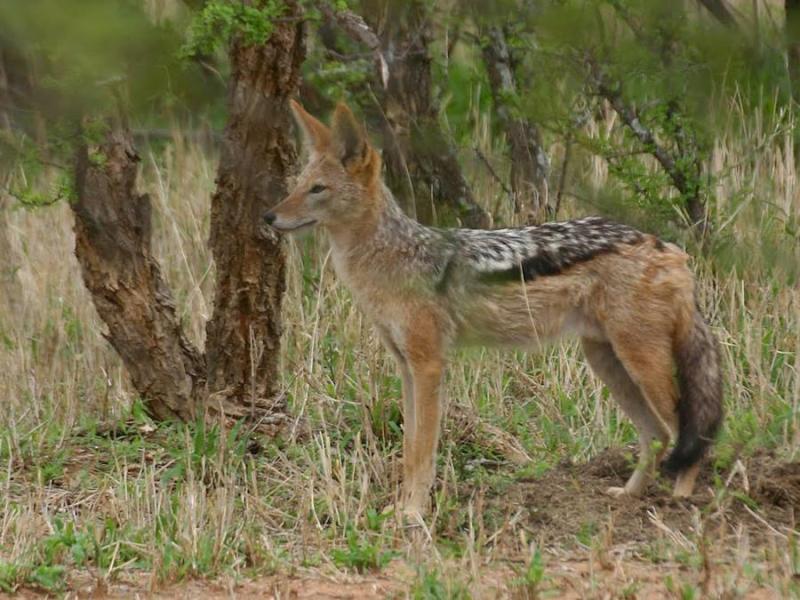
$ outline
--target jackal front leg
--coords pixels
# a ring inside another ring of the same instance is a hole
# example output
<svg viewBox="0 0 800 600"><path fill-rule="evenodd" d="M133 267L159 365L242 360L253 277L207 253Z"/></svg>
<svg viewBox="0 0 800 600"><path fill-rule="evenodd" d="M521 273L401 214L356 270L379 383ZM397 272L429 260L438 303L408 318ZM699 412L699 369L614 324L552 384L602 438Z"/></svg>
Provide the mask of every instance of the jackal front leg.
<svg viewBox="0 0 800 600"><path fill-rule="evenodd" d="M393 338L389 330L383 327L377 327L381 340L385 347L391 354L395 360L402 380L403 412L403 429L404 433L403 446L403 466L404 470L403 481L410 481L410 474L408 470L409 461L405 459L413 453L414 442L416 431L416 422L414 396L414 384L409 361Z"/></svg>
<svg viewBox="0 0 800 600"><path fill-rule="evenodd" d="M404 480L403 511L409 515L420 516L427 511L429 504L429 496L435 473L435 457L439 434L442 410L444 362L438 358L434 360L412 362L410 366L413 380L413 426L407 422L404 432Z"/></svg>

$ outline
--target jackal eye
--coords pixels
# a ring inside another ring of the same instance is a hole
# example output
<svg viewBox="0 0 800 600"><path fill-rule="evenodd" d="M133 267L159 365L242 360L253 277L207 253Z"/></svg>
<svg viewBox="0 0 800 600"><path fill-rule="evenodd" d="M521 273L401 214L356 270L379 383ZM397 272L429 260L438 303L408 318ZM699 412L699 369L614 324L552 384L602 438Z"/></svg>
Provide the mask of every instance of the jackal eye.
<svg viewBox="0 0 800 600"><path fill-rule="evenodd" d="M317 194L322 192L326 190L327 188L328 187L320 184L316 184L310 189L310 193L313 194Z"/></svg>

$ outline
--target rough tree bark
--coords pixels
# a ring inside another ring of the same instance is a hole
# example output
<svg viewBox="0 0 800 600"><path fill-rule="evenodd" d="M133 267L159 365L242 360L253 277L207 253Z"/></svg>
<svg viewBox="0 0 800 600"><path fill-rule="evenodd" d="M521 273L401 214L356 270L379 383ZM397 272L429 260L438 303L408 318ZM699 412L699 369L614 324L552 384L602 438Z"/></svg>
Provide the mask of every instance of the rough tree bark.
<svg viewBox="0 0 800 600"><path fill-rule="evenodd" d="M109 329L108 339L122 358L135 387L154 416L163 419L176 417L185 420L206 414L245 419L267 431L284 417L277 393L281 302L284 291L284 256L278 236L262 228L262 214L286 194L286 179L296 159L290 128L288 98L295 92L305 51L300 9L296 2L287 2L287 11L264 44L249 46L236 39L230 46L229 118L224 137L216 190L212 199L210 245L218 272L214 312L207 326L205 356L192 346L181 329L169 293L150 248L150 201L134 189L137 158L127 126L116 124L100 148L80 148L76 167L78 199L73 205L76 224L76 253L98 313Z"/></svg>
<svg viewBox="0 0 800 600"><path fill-rule="evenodd" d="M285 259L278 234L263 230L263 214L286 195L286 180L296 160L289 122L288 99L296 91L305 51L302 22L298 19L279 24L265 45L251 47L235 41L230 50L231 76L229 94L229 119L225 132L215 194L212 199L210 243L217 269L217 283L213 316L207 325L207 348L209 408L227 414L261 418L275 412L278 376L278 356L281 331L281 302L284 291ZM296 3L289 3L291 15L300 15Z"/></svg>
<svg viewBox="0 0 800 600"><path fill-rule="evenodd" d="M11 176L10 169L11 160L4 160L4 149L0 147L0 304L8 313L15 315L20 303L21 288L16 274L18 268L17 259L11 245L9 216L12 198L6 191ZM0 45L0 136L13 136L11 111L14 103L11 92L7 63L7 50ZM0 145L4 145L7 141L0 139Z"/></svg>
<svg viewBox="0 0 800 600"><path fill-rule="evenodd" d="M372 89L378 101L380 115L372 120L381 124L383 143L383 156L388 184L399 197L401 204L422 222L434 222L436 208L444 206L454 209L463 224L472 227L487 227L491 220L488 214L475 200L461 170L452 141L440 125L433 95L429 46L432 36L429 9L424 1L396 2L389 0L369 0L364 2L365 18L347 10L336 12L324 2L321 7L326 17L349 36L372 51L376 57L375 83Z"/></svg>
<svg viewBox="0 0 800 600"><path fill-rule="evenodd" d="M452 142L440 126L433 96L431 65L429 46L432 36L430 18L425 2L419 0L403 3L381 0L365 3L370 6L366 17L380 33L382 53L387 63L388 77L385 90L380 95L386 125L383 132L387 176L393 187L415 205L417 217L424 222L434 222L436 206L449 205L455 208L463 223L470 227L487 227L490 223L490 217L476 202L460 168Z"/></svg>
<svg viewBox="0 0 800 600"><path fill-rule="evenodd" d="M112 128L103 144L97 148L80 147L77 154L76 175L77 200L71 205L75 217L76 255L81 266L84 282L92 296L97 312L108 328L107 338L121 357L135 387L155 417L160 419L177 418L188 420L194 417L197 403L204 393L204 366L202 356L182 332L170 294L151 249L151 203L149 197L136 193L135 184L138 158L126 127L119 125Z"/></svg>
<svg viewBox="0 0 800 600"><path fill-rule="evenodd" d="M800 106L800 0L785 0L785 35L786 39L788 72L791 86L792 96L795 102Z"/></svg>
<svg viewBox="0 0 800 600"><path fill-rule="evenodd" d="M547 179L549 168L549 160L542 146L540 133L537 127L527 119L514 115L507 104L506 98L517 93L517 86L512 63L512 58L504 30L498 26L490 26L486 32L486 42L482 48L484 60L489 78L493 100L500 125L505 132L511 165L511 187L516 213L524 215L529 223L539 223L545 221L548 197Z"/></svg>
<svg viewBox="0 0 800 600"><path fill-rule="evenodd" d="M10 90L8 74L7 73L5 52L4 48L0 45L0 129L11 130L11 120L9 114L10 109L12 104Z"/></svg>

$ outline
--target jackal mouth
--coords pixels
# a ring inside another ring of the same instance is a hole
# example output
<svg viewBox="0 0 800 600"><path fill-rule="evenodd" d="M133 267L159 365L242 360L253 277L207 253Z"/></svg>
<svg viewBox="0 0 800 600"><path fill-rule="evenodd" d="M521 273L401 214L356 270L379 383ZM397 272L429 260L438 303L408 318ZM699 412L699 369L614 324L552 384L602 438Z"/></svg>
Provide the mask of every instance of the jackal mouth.
<svg viewBox="0 0 800 600"><path fill-rule="evenodd" d="M303 222L297 225L289 226L283 226L273 223L271 227L279 231L284 233L295 232L308 228L317 223L317 219L312 219L305 222Z"/></svg>

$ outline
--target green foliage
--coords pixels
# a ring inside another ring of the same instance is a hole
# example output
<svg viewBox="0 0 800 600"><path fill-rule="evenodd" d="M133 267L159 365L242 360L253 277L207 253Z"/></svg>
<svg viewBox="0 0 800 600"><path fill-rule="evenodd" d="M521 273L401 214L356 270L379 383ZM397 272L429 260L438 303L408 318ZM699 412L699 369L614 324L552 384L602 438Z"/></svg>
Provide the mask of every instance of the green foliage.
<svg viewBox="0 0 800 600"><path fill-rule="evenodd" d="M36 109L49 121L48 129L55 124L76 124L84 114L112 114L117 101L111 91L117 90L130 112L136 115L169 113L182 106L196 108L206 105L213 96L212 89L199 75L199 66L182 64L178 56L182 37L171 22L153 23L145 13L141 3L124 0L84 0L79 10L65 10L60 0L32 0L24 3L0 3L0 20L4 25L4 36L17 52L29 58L39 76L36 83L41 89L34 100ZM68 132L60 131L63 140ZM25 112L18 116L25 121Z"/></svg>
<svg viewBox="0 0 800 600"><path fill-rule="evenodd" d="M708 163L715 132L727 124L733 99L742 102L750 113L769 113L791 101L782 52L782 31L762 24L756 39L691 14L691 8L663 0L551 0L534 4L507 2L489 11L480 3L467 3L467 14L479 25L478 45L485 46L491 39L483 33L493 26L501 28L509 47L517 86L516 92L499 94L498 103L512 115L524 117L541 126L554 141L571 139L585 154L602 156L607 162L610 173L622 189L622 204L650 214L652 223L673 222L692 197L713 206L712 181L703 170ZM638 119L637 126L647 130L675 164L672 174L653 161L654 145L645 143L619 115L610 129L586 129L586 124L610 112L603 93L599 92L598 77ZM457 72L458 53L448 66L449 73ZM777 90L770 99L764 99L764 90ZM465 64L476 64L469 56Z"/></svg>
<svg viewBox="0 0 800 600"><path fill-rule="evenodd" d="M140 567L146 564L146 555L138 551L135 539L128 527L119 529L113 520L107 519L101 527L89 526L85 529L78 529L75 522L56 517L53 522L53 532L39 541L30 556L30 562L12 563L0 563L0 590L11 594L22 585L38 587L48 592L57 592L63 590L65 583L65 575L68 567L80 567L93 566L104 569L109 569L115 564L126 564Z"/></svg>
<svg viewBox="0 0 800 600"><path fill-rule="evenodd" d="M0 590L9 594L14 593L18 587L21 576L20 572L21 570L18 565L0 562Z"/></svg>
<svg viewBox="0 0 800 600"><path fill-rule="evenodd" d="M41 542L43 559L46 564L52 564L60 561L65 551L76 566L83 566L89 558L99 554L99 545L93 534L87 531L81 532L76 531L73 521L65 523L58 517L54 522L55 531Z"/></svg>
<svg viewBox="0 0 800 600"><path fill-rule="evenodd" d="M451 134L459 143L467 147L474 146L474 134L477 117L487 114L491 109L491 97L488 79L477 55L470 56L469 60L460 60L449 63L445 69L443 64L437 62L433 64L434 81L438 82L437 91L442 98L442 102Z"/></svg>
<svg viewBox="0 0 800 600"><path fill-rule="evenodd" d="M23 86L17 82L10 111L15 133L0 132L0 161L15 168L9 192L27 207L45 206L63 198L74 199L74 184L67 175L50 178L50 189L42 189L40 173L58 168L71 172L77 142L99 143L96 133L104 127L101 117L118 114L121 108L135 123L150 123L162 127L178 116L209 110L223 102L223 86L218 82L201 76L199 64L180 60L181 38L174 21L155 22L145 13L144 3L127 0L83 0L79 10L66 10L60 0L32 0L28 2L0 2L0 20L3 24L2 46L12 50L18 70L9 76L26 81ZM93 153L92 160L99 161L100 157Z"/></svg>
<svg viewBox="0 0 800 600"><path fill-rule="evenodd" d="M11 166L10 176L6 178L7 187L4 191L11 195L22 207L34 209L49 206L63 199L71 200L75 198L74 180L71 173L64 170L58 170L49 177L45 177L48 162L44 155L44 150L25 135L14 135L8 131L0 130L0 163Z"/></svg>
<svg viewBox="0 0 800 600"><path fill-rule="evenodd" d="M64 586L65 582L64 578L65 572L65 567L58 565L41 565L31 570L28 576L28 582L32 584L36 585L49 592L53 592L61 590Z"/></svg>
<svg viewBox="0 0 800 600"><path fill-rule="evenodd" d="M524 589L527 594L527 597L534 598L538 596L541 586L545 579L545 567L541 552L538 547L533 550L527 566L523 574L514 581L515 585Z"/></svg>
<svg viewBox="0 0 800 600"><path fill-rule="evenodd" d="M665 589L681 600L694 600L697 598L702 597L700 591L693 585L689 582L677 583L670 574L665 579Z"/></svg>
<svg viewBox="0 0 800 600"><path fill-rule="evenodd" d="M221 45L226 44L234 37L240 36L243 42L248 45L264 44L274 29L274 20L282 15L287 7L282 0L263 0L252 5L233 0L211 0L206 2L193 19L187 33L186 40L179 53L184 59L214 53Z"/></svg>
<svg viewBox="0 0 800 600"><path fill-rule="evenodd" d="M332 60L326 58L320 53L319 55L313 54L303 67L303 75L310 85L332 103L341 99L365 106L375 102L366 89L374 68L372 62L366 58L357 58L348 61Z"/></svg>
<svg viewBox="0 0 800 600"><path fill-rule="evenodd" d="M436 569L421 569L418 573L416 582L412 590L411 597L415 600L465 600L471 597L469 591L462 583L445 580L444 581Z"/></svg>
<svg viewBox="0 0 800 600"><path fill-rule="evenodd" d="M222 431L218 425L207 425L202 418L193 424L175 425L177 431L176 442L182 437L184 442L169 447L168 451L174 459L174 464L161 476L161 484L166 485L173 481L185 479L191 475L205 481L215 481L218 472L213 466L226 464L230 461L234 464L241 464L244 459L251 441L249 434L244 430L242 421L238 422L228 431Z"/></svg>
<svg viewBox="0 0 800 600"><path fill-rule="evenodd" d="M331 556L336 566L352 569L361 573L371 570L379 570L386 566L397 553L385 550L379 545L380 537L369 533L361 533L351 526L346 529L346 547L342 549L335 549L331 551ZM371 509L368 515L368 526L374 531L378 529L385 517Z"/></svg>

